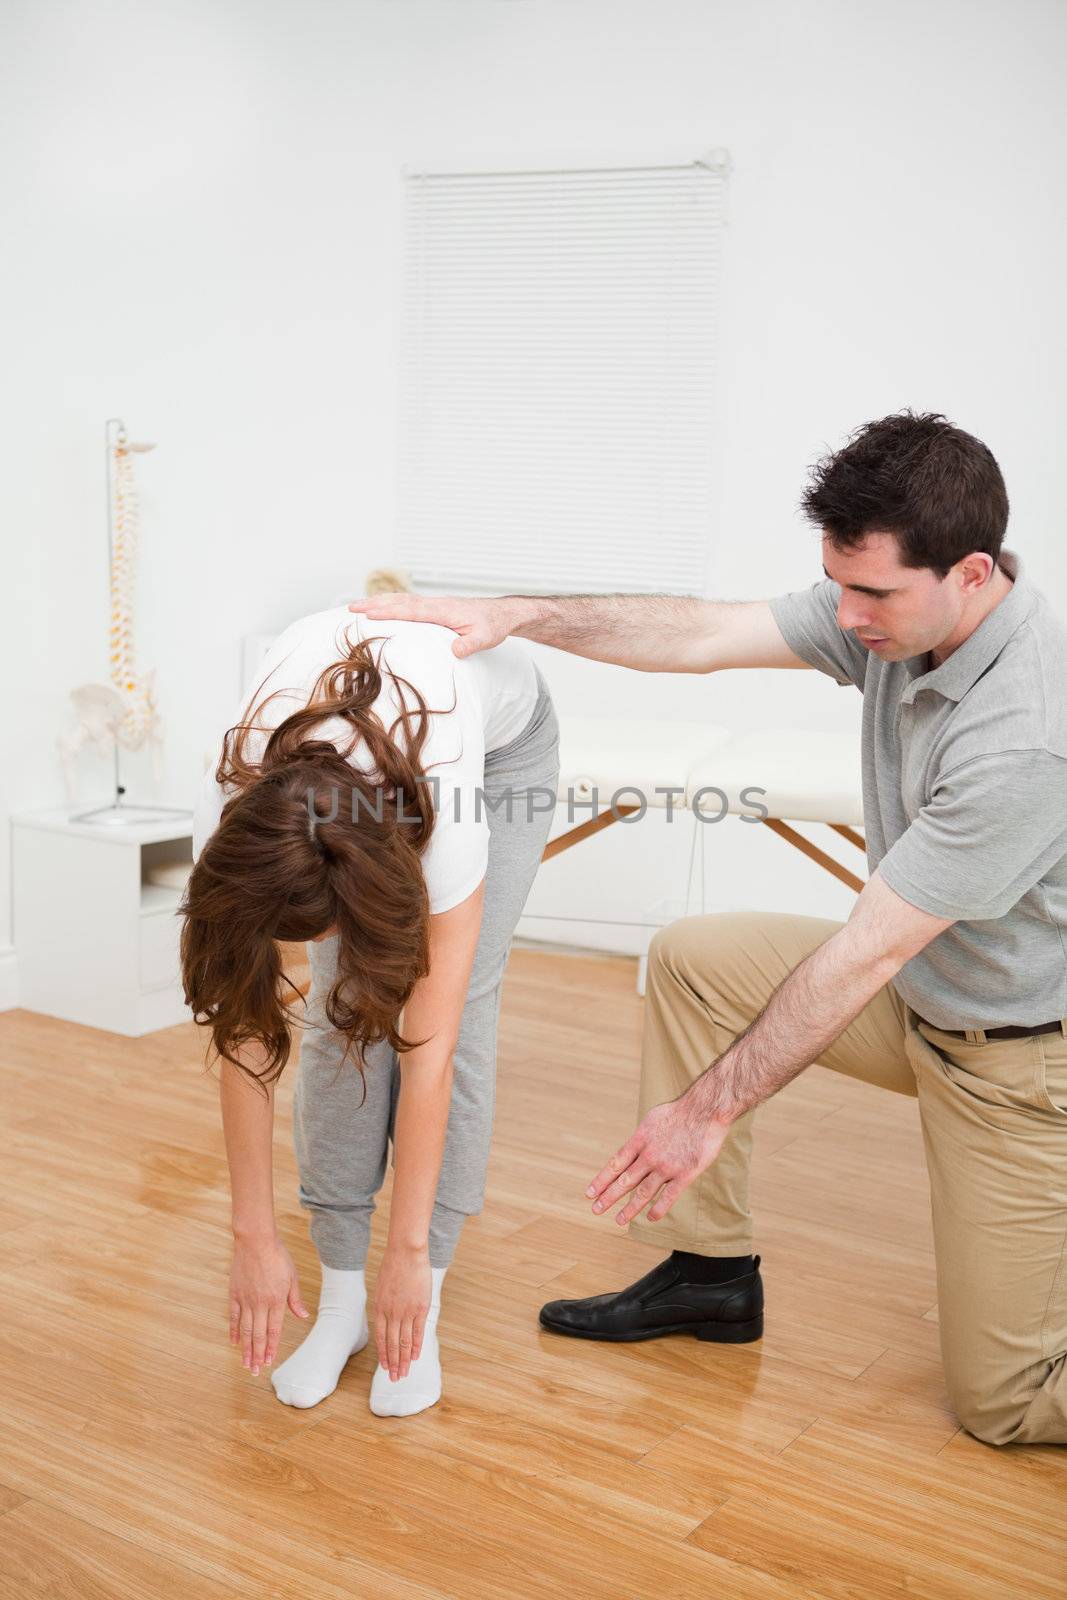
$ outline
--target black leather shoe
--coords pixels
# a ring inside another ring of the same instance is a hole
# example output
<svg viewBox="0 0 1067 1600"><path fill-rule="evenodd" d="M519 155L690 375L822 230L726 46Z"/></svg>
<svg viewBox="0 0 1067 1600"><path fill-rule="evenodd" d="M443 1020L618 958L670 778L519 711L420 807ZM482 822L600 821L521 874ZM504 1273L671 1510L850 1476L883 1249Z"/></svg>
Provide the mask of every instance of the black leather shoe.
<svg viewBox="0 0 1067 1600"><path fill-rule="evenodd" d="M551 1301L543 1306L538 1320L548 1330L576 1337L621 1342L639 1341L675 1333L690 1333L705 1341L735 1343L755 1341L762 1336L764 1298L757 1254L752 1271L726 1282L701 1284L687 1281L669 1257L633 1284L617 1292L576 1299Z"/></svg>

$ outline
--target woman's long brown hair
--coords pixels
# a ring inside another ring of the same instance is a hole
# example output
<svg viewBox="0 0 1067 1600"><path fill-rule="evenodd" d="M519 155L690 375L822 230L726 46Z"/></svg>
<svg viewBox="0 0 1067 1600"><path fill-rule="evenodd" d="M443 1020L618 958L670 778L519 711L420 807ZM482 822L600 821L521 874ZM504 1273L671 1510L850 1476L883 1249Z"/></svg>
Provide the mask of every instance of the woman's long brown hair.
<svg viewBox="0 0 1067 1600"><path fill-rule="evenodd" d="M418 979L428 971L429 905L421 860L436 819L421 758L431 714L422 695L408 680L392 676L416 697L412 710L400 690L401 713L387 730L374 709L383 676L368 639L352 643L346 632L336 645L347 653L320 672L308 702L271 731L259 762L249 759L248 743L262 709L281 689L247 710L246 719L227 731L214 778L232 793L192 870L182 903L181 959L185 996L196 1021L210 1025L214 1050L261 1086L276 1081L288 1061L297 989L283 974L278 941L307 941L337 926L337 978L324 1002L325 1019L346 1041L341 1065L353 1051L362 1077L364 1047L385 1040L401 1054L417 1046L397 1032L400 1014ZM266 1062L258 1074L237 1057L241 1046L261 1044ZM366 773L346 758L363 739L375 766ZM352 731L350 739L327 740L319 726L335 718ZM392 736L402 724L402 742Z"/></svg>

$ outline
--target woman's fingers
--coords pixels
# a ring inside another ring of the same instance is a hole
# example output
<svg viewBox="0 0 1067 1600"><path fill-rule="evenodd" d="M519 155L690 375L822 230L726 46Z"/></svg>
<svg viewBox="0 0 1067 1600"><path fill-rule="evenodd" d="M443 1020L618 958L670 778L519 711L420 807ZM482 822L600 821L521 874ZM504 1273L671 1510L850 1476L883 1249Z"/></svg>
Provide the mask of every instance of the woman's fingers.
<svg viewBox="0 0 1067 1600"><path fill-rule="evenodd" d="M288 1293L287 1303L294 1315L306 1319L310 1314L303 1302L297 1278L295 1274L291 1281Z"/></svg>
<svg viewBox="0 0 1067 1600"><path fill-rule="evenodd" d="M245 1302L241 1306L240 1329L240 1335L242 1350L242 1363L246 1368L250 1368L252 1363L253 1311L251 1303Z"/></svg>
<svg viewBox="0 0 1067 1600"><path fill-rule="evenodd" d="M383 1314L376 1321L376 1339L379 1365L388 1372L391 1382L409 1376L411 1363L419 1358L422 1349L427 1308Z"/></svg>
<svg viewBox="0 0 1067 1600"><path fill-rule="evenodd" d="M253 1322L252 1359L252 1374L257 1376L264 1359L269 1310L267 1304L260 1304L255 1308Z"/></svg>
<svg viewBox="0 0 1067 1600"><path fill-rule="evenodd" d="M252 1375L258 1375L261 1366L273 1359L277 1352L284 1313L284 1306L261 1303L244 1302L239 1308L239 1335L242 1348L242 1364L251 1371ZM234 1326L233 1313L231 1309L231 1337Z"/></svg>
<svg viewBox="0 0 1067 1600"><path fill-rule="evenodd" d="M270 1307L268 1313L266 1339L264 1357L264 1365L270 1365L276 1356L279 1347L285 1309L284 1304L275 1304Z"/></svg>
<svg viewBox="0 0 1067 1600"><path fill-rule="evenodd" d="M242 1365L254 1375L276 1358L287 1305L291 1304L295 1314L307 1316L300 1292L296 1270L284 1246L276 1240L266 1246L237 1242L230 1278L229 1303L229 1325L231 1342L240 1344Z"/></svg>
<svg viewBox="0 0 1067 1600"><path fill-rule="evenodd" d="M400 1350L401 1322L398 1317L394 1317L389 1320L388 1335L389 1372L391 1380L396 1381L399 1375L399 1371L401 1356Z"/></svg>
<svg viewBox="0 0 1067 1600"><path fill-rule="evenodd" d="M399 1349L400 1355L400 1378L407 1377L410 1367L410 1363L413 1358L413 1329L411 1320L407 1319L401 1324L400 1331Z"/></svg>

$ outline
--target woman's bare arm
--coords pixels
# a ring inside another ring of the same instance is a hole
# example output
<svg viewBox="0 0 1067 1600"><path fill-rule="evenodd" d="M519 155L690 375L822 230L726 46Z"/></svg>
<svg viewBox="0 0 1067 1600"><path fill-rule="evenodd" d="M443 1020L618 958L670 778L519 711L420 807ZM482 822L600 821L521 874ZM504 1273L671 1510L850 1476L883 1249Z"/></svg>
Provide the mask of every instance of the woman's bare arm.
<svg viewBox="0 0 1067 1600"><path fill-rule="evenodd" d="M297 1271L277 1232L274 1208L272 1147L275 1101L273 1083L258 1088L232 1062L220 1060L220 1099L231 1186L234 1253L230 1276L228 1316L231 1343L242 1346L242 1364L257 1376L262 1366L271 1364L278 1350L286 1307L305 1320L309 1314L301 1296ZM259 1046L246 1046L239 1049L240 1060L259 1073L265 1065L265 1051Z"/></svg>
<svg viewBox="0 0 1067 1600"><path fill-rule="evenodd" d="M395 1174L387 1240L374 1291L374 1329L380 1364L393 1380L407 1375L411 1361L418 1361L431 1301L432 1275L429 1260L429 1233L446 1138L453 1079L453 1062L481 923L485 882L460 904L430 918L430 970L417 983L402 1013L400 1025L404 1037L426 1041L400 1056L400 1088L394 1133Z"/></svg>
<svg viewBox="0 0 1067 1600"><path fill-rule="evenodd" d="M474 892L452 910L430 917L430 964L428 973L417 983L402 1013L401 1030L405 1037L428 1041L399 1057L400 1087L394 1136L396 1169L386 1246L405 1251L426 1249L444 1147L452 1085L452 1061L467 996L484 903L484 879Z"/></svg>
<svg viewBox="0 0 1067 1600"><path fill-rule="evenodd" d="M275 1102L273 1083L258 1088L232 1063L224 1059L220 1063L220 1102L231 1187L231 1223L235 1239L272 1239L276 1233L274 1205L272 1148ZM263 1070L265 1054L260 1046L245 1046L239 1051L241 1060L257 1073Z"/></svg>

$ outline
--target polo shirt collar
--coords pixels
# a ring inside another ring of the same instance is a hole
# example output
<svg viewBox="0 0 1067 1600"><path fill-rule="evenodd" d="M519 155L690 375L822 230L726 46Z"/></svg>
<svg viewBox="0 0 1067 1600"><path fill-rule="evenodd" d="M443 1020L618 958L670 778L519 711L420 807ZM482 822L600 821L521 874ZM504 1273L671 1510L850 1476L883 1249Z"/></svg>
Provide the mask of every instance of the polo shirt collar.
<svg viewBox="0 0 1067 1600"><path fill-rule="evenodd" d="M901 702L910 704L919 691L929 689L934 690L946 698L958 703L998 655L1032 610L1036 600L1036 594L1024 572L1024 565L1017 552L1002 547L998 562L1013 580L1012 588L962 644L942 664L930 671L923 671L926 654L907 659L904 664L912 680L902 693Z"/></svg>

